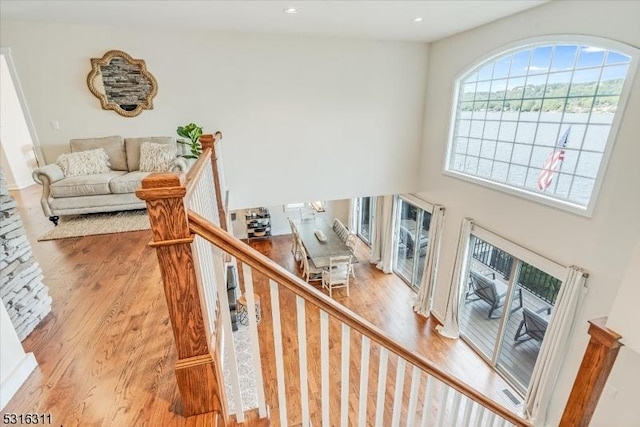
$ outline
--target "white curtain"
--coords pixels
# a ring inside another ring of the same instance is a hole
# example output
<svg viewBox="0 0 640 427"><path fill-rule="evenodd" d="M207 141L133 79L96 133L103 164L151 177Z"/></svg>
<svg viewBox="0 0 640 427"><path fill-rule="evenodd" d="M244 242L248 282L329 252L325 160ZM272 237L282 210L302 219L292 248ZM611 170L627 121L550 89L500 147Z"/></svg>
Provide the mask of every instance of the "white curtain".
<svg viewBox="0 0 640 427"><path fill-rule="evenodd" d="M585 290L586 275L582 269L572 266L567 268L566 275L557 297L556 302L532 375L524 405L526 418L535 425L542 425L545 421L550 400L556 382L559 369L565 354L569 335L572 328L579 301Z"/></svg>
<svg viewBox="0 0 640 427"><path fill-rule="evenodd" d="M348 221L347 226L352 233L355 233L357 229L357 223L358 218L357 211L359 202L357 198L352 198L349 202L349 208Z"/></svg>
<svg viewBox="0 0 640 427"><path fill-rule="evenodd" d="M394 220L394 196L386 195L388 196L378 196L376 200L374 224L372 235L371 253L370 262L376 264L376 267L386 273L392 273L393 253L393 241L395 221Z"/></svg>
<svg viewBox="0 0 640 427"><path fill-rule="evenodd" d="M423 274L420 286L414 305L414 311L423 316L429 317L431 308L431 292L437 275L437 271L444 217L444 207L440 205L434 205L430 222L428 239L429 245Z"/></svg>
<svg viewBox="0 0 640 427"><path fill-rule="evenodd" d="M468 263L471 232L473 221L471 218L465 218L462 223L459 239L451 284L447 300L444 324L436 327L437 331L443 336L454 339L459 338L459 313L462 300L465 277L463 276L466 271L466 267Z"/></svg>

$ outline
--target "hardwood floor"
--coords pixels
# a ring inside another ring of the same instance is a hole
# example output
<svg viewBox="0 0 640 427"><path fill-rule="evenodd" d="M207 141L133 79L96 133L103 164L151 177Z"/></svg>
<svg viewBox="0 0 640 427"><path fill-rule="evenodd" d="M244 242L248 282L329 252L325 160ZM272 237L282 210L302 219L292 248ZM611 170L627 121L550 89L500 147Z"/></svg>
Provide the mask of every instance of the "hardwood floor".
<svg viewBox="0 0 640 427"><path fill-rule="evenodd" d="M23 343L25 350L34 353L40 365L5 408L2 413L51 413L53 425L76 426L206 426L215 423L210 416L183 418L173 369L176 357L155 251L147 246L151 236L149 231L86 237L38 243L36 238L52 226L43 215L39 203L40 185L12 193L16 200L36 258L42 267L53 301L52 312ZM414 292L397 276L383 274L366 262L365 245L361 244L355 280L348 298L341 289L334 294L335 299L367 319L410 348L427 356L438 366L508 407L509 403L501 391L509 386L496 374L463 341L442 339L434 330L434 322L415 315L411 308ZM266 240L252 242L252 246L292 271L297 271L290 252L290 240L286 235ZM310 387L314 415L320 411L320 385L314 382ZM288 388L289 414L295 416L295 386ZM294 310L293 297L282 292L282 310ZM308 321L308 343L318 339L317 326ZM332 352L340 349L340 334L331 332ZM310 356L310 369L319 369L319 356ZM332 392L332 411L337 412L338 393ZM351 356L352 372L357 370L360 358ZM357 401L351 400L350 412L357 413ZM370 390L375 384L375 371L371 368ZM273 360L262 360L266 369L271 369ZM258 276L255 282L259 293L265 292L261 287ZM297 364L297 350L288 355ZM274 395L273 384L268 384L268 395ZM268 310L268 299L263 298L263 310ZM265 318L260 327L267 327L270 322ZM376 402L368 404L371 411ZM278 408L271 407L272 415Z"/></svg>

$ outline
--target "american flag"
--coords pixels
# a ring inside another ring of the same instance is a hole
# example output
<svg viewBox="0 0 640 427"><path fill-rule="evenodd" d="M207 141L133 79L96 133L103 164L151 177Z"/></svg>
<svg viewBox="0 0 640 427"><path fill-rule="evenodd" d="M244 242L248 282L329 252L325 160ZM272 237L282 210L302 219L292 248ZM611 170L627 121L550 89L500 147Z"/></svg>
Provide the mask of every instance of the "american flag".
<svg viewBox="0 0 640 427"><path fill-rule="evenodd" d="M564 158L565 152L564 147L565 149L571 128L570 126L558 141L553 151L546 160L543 166L537 182L539 190L545 190L551 185L552 179L555 172Z"/></svg>

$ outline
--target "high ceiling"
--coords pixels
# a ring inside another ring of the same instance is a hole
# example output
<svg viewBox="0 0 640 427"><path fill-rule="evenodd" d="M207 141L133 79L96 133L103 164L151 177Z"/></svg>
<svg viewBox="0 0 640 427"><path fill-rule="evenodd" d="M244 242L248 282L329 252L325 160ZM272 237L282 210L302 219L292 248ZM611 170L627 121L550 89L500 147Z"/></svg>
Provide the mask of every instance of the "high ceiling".
<svg viewBox="0 0 640 427"><path fill-rule="evenodd" d="M265 0L245 1L128 1L122 0L100 1L47 1L1 0L0 5L0 19L10 20L136 27L154 27L180 29L333 37L348 37L368 39L415 41L428 42L462 32L506 16L535 7L550 0L438 1L270 1ZM296 8L298 13L288 14L283 12L288 8ZM421 22L415 22L415 18L421 18Z"/></svg>

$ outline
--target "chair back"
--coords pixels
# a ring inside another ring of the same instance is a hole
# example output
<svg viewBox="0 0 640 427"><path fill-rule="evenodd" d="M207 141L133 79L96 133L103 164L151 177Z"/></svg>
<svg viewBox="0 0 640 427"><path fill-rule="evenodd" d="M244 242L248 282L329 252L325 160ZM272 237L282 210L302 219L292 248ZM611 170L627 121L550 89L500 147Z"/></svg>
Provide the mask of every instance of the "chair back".
<svg viewBox="0 0 640 427"><path fill-rule="evenodd" d="M331 257L329 261L328 277L328 281L329 285L334 285L341 284L348 285L350 276L350 269L352 258L351 254L344 256L339 256Z"/></svg>
<svg viewBox="0 0 640 427"><path fill-rule="evenodd" d="M350 233L347 238L345 243L347 247L351 250L351 252L355 254L355 252L357 247L358 239L356 234Z"/></svg>
<svg viewBox="0 0 640 427"><path fill-rule="evenodd" d="M526 307L523 307L523 317L525 324L526 329L526 333L533 338L541 342L543 340L548 324L548 320L537 313L533 311Z"/></svg>
<svg viewBox="0 0 640 427"><path fill-rule="evenodd" d="M349 231L345 225L338 219L334 218L332 226L333 229L339 237L343 242L346 242L349 235Z"/></svg>
<svg viewBox="0 0 640 427"><path fill-rule="evenodd" d="M471 270L470 273L471 282L475 289L475 294L482 299L486 301L491 304L498 303L504 294L500 295L496 289L495 281L475 271Z"/></svg>
<svg viewBox="0 0 640 427"><path fill-rule="evenodd" d="M409 251L412 251L415 245L414 238L412 234L403 226L399 226L399 232L400 242L404 244Z"/></svg>
<svg viewBox="0 0 640 427"><path fill-rule="evenodd" d="M299 237L296 237L297 243L300 253L301 258L303 262L303 268L305 272L309 270L309 266L308 261L306 250L304 246L300 240Z"/></svg>

